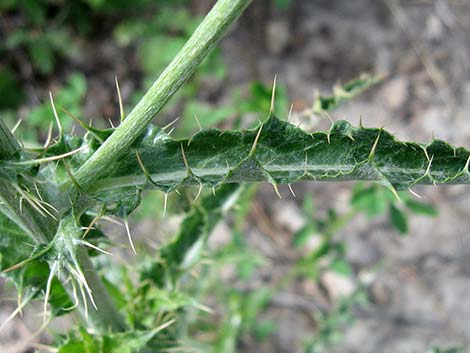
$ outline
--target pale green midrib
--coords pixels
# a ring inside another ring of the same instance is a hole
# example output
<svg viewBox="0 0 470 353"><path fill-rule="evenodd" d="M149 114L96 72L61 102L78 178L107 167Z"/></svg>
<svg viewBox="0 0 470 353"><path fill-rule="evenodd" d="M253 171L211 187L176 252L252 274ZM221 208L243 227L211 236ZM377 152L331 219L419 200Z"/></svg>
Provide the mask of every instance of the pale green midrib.
<svg viewBox="0 0 470 353"><path fill-rule="evenodd" d="M354 170L359 164L327 165L311 165L307 164L287 165L267 165L262 167L269 173L278 172L292 172L307 171L301 178L306 176L322 178L318 172L337 172L337 175L341 175L346 176ZM145 175L132 175L105 179L97 182L90 191L93 192L100 192L124 187L141 186L149 182ZM387 174L420 175L416 180L426 177L428 172L427 168L375 167L377 171ZM154 183L165 182L170 182L179 183L187 177L188 173L186 169L170 172L149 174ZM218 176L222 181L233 168L223 167L218 168L190 168L195 177ZM442 179L447 175L443 172L437 171L430 171L429 174L432 178ZM246 180L236 180L236 182L243 182L258 181L247 178ZM332 180L341 178L330 175L325 178ZM378 176L369 180L379 180ZM430 179L428 184L433 183Z"/></svg>
<svg viewBox="0 0 470 353"><path fill-rule="evenodd" d="M252 0L219 0L174 59L122 123L94 154L86 161L76 173L75 178L79 185L86 190L98 180L106 177L117 159L129 150L134 141L139 137L161 109L182 84L191 76L202 61L223 36L233 22L237 19ZM69 187L74 187L70 182Z"/></svg>

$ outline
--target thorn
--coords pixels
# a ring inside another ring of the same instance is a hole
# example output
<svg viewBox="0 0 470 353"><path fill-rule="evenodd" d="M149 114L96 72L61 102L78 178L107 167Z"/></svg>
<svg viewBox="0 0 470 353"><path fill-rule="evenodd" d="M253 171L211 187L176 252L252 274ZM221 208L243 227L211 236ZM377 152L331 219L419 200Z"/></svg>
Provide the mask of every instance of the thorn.
<svg viewBox="0 0 470 353"><path fill-rule="evenodd" d="M18 291L17 302L17 303L19 309L19 313L22 318L23 314L23 313L21 305L22 301L22 291ZM1 333L1 328L0 331Z"/></svg>
<svg viewBox="0 0 470 353"><path fill-rule="evenodd" d="M263 128L263 124L261 124L254 141L251 149L249 155L253 155L255 153L257 144L262 130Z"/></svg>
<svg viewBox="0 0 470 353"><path fill-rule="evenodd" d="M287 121L290 122L290 118L291 120L294 105L292 104L291 104L288 114Z"/></svg>
<svg viewBox="0 0 470 353"><path fill-rule="evenodd" d="M122 225L124 224L119 221L109 216L103 216L101 219L120 226L124 226Z"/></svg>
<svg viewBox="0 0 470 353"><path fill-rule="evenodd" d="M159 332L172 325L176 320L177 319L173 319L163 324L158 327L153 331L152 332L154 335Z"/></svg>
<svg viewBox="0 0 470 353"><path fill-rule="evenodd" d="M390 184L389 189L393 194L399 202L402 202L401 198L399 196L397 191L394 186Z"/></svg>
<svg viewBox="0 0 470 353"><path fill-rule="evenodd" d="M77 280L84 286L82 287L81 286L82 295L84 296L83 288L84 287L92 304L96 311L98 309L92 295L92 291L89 286L83 273L78 266L79 265L74 265L78 267L76 269L71 266L68 267L69 271L75 275ZM84 297L84 301L86 302L86 298Z"/></svg>
<svg viewBox="0 0 470 353"><path fill-rule="evenodd" d="M414 196L420 199L422 198L421 196L411 189L408 189L409 192Z"/></svg>
<svg viewBox="0 0 470 353"><path fill-rule="evenodd" d="M48 243L50 244L44 248L44 249L32 256L16 264L11 266L8 268L1 271L0 274L4 274L11 271L18 269L34 261L39 258L45 254L51 249L52 245L52 243Z"/></svg>
<svg viewBox="0 0 470 353"><path fill-rule="evenodd" d="M201 184L199 184L199 188L197 193L193 201L196 202L200 195L202 191L203 185Z"/></svg>
<svg viewBox="0 0 470 353"><path fill-rule="evenodd" d="M193 116L199 128L199 131L202 131L203 129L203 128L196 114L193 115Z"/></svg>
<svg viewBox="0 0 470 353"><path fill-rule="evenodd" d="M177 122L180 118L181 117L178 117L172 121L168 124L162 128L162 131L164 131L170 127Z"/></svg>
<svg viewBox="0 0 470 353"><path fill-rule="evenodd" d="M469 173L470 157L470 153L469 156L467 159L466 163L464 167L464 171L467 173Z"/></svg>
<svg viewBox="0 0 470 353"><path fill-rule="evenodd" d="M167 215L166 214L168 199L168 195L166 192L164 195L164 201L163 216Z"/></svg>
<svg viewBox="0 0 470 353"><path fill-rule="evenodd" d="M216 196L216 191L215 187L212 187L212 190L213 196Z"/></svg>
<svg viewBox="0 0 470 353"><path fill-rule="evenodd" d="M44 148L48 148L51 142L52 138L53 123L51 122L49 125L49 127L46 140L44 144Z"/></svg>
<svg viewBox="0 0 470 353"><path fill-rule="evenodd" d="M429 162L426 170L425 175L429 175L431 166L433 159L434 156L430 156L432 157L429 160Z"/></svg>
<svg viewBox="0 0 470 353"><path fill-rule="evenodd" d="M424 147L421 148L425 151L424 152L427 160L429 163L430 161L431 160L429 156L426 148Z"/></svg>
<svg viewBox="0 0 470 353"><path fill-rule="evenodd" d="M363 119L362 115L360 115L359 122L359 126L360 128L364 128L363 123Z"/></svg>
<svg viewBox="0 0 470 353"><path fill-rule="evenodd" d="M79 302L77 292L77 290L74 282L73 281L71 282L73 295L74 304L72 306L62 309L65 311L70 311L78 307L79 306Z"/></svg>
<svg viewBox="0 0 470 353"><path fill-rule="evenodd" d="M274 113L275 111L275 101L276 89L277 79L277 75L274 76L274 77L272 89L271 101L270 110L270 115Z"/></svg>
<svg viewBox="0 0 470 353"><path fill-rule="evenodd" d="M175 127L174 127L172 128L171 128L169 132L167 134L169 137L175 129Z"/></svg>
<svg viewBox="0 0 470 353"><path fill-rule="evenodd" d="M126 216L124 220L125 227L128 237L129 242L132 249L135 255L136 254L137 254L133 243L132 238L129 227L128 221Z"/></svg>
<svg viewBox="0 0 470 353"><path fill-rule="evenodd" d="M330 121L333 126L335 122L334 120L328 112L329 111L324 110L323 112L325 115Z"/></svg>
<svg viewBox="0 0 470 353"><path fill-rule="evenodd" d="M375 154L376 149L382 132L382 129L380 129L375 141L372 147L368 157L369 160L372 160Z"/></svg>
<svg viewBox="0 0 470 353"><path fill-rule="evenodd" d="M82 187L80 185L73 175L71 170L68 165L68 164L64 158L62 161L64 165L64 168L66 172L69 176L72 182L77 189L83 191Z"/></svg>
<svg viewBox="0 0 470 353"><path fill-rule="evenodd" d="M108 121L111 127L111 128L115 129L115 127L111 119L111 118L108 117Z"/></svg>
<svg viewBox="0 0 470 353"><path fill-rule="evenodd" d="M137 160L140 167L146 178L150 181L152 185L157 186L157 185L153 180L150 173L147 170L137 150L135 151Z"/></svg>
<svg viewBox="0 0 470 353"><path fill-rule="evenodd" d="M50 270L50 273L47 280L45 296L44 301L43 316L43 318L44 324L47 320L47 308L49 296L50 295L51 285L53 279L55 275L57 265L57 261L54 261L54 262Z"/></svg>
<svg viewBox="0 0 470 353"><path fill-rule="evenodd" d="M104 213L105 209L105 208L104 204L102 208L96 215L92 220L88 226L87 225L86 230L82 236L82 239L84 239L93 228L96 223L99 219Z"/></svg>
<svg viewBox="0 0 470 353"><path fill-rule="evenodd" d="M43 158L31 160L27 160L18 162L11 162L12 164L21 165L39 164L48 162L58 160L65 158L82 151L88 148L88 146L83 146L81 147L66 153L59 155Z"/></svg>
<svg viewBox="0 0 470 353"><path fill-rule="evenodd" d="M183 144L181 144L181 150L184 164L189 173L191 173L191 170L188 163L184 150Z"/></svg>
<svg viewBox="0 0 470 353"><path fill-rule="evenodd" d="M47 204L44 200L41 194L37 185L39 184L35 183L33 185L37 195L38 195L39 198L41 202L45 203L46 204ZM58 211L54 206L50 205L54 211L56 211L58 214Z"/></svg>
<svg viewBox="0 0 470 353"><path fill-rule="evenodd" d="M62 135L63 129L58 115L57 112L54 102L52 94L52 92L49 92L51 104L52 105L53 113L57 123L60 135Z"/></svg>
<svg viewBox="0 0 470 353"><path fill-rule="evenodd" d="M195 303L194 306L197 309L206 313L210 314L214 314L214 310L213 310L209 307L203 304L197 303Z"/></svg>
<svg viewBox="0 0 470 353"><path fill-rule="evenodd" d="M270 184L273 186L273 187L275 191L275 192L280 199L282 199L282 197L279 191L277 184L273 182L273 183Z"/></svg>
<svg viewBox="0 0 470 353"><path fill-rule="evenodd" d="M125 115L124 110L122 98L119 84L117 76L115 76L115 81L118 98L120 114L121 123L125 118Z"/></svg>
<svg viewBox="0 0 470 353"><path fill-rule="evenodd" d="M79 286L80 294L81 294L84 308L84 311L85 319L88 319L88 305L85 293L83 287L83 286L77 279L77 282Z"/></svg>
<svg viewBox="0 0 470 353"><path fill-rule="evenodd" d="M108 255L112 256L112 254L111 253L96 246L91 243L87 242L89 241L80 240L80 244L82 244L93 249L105 254Z"/></svg>
<svg viewBox="0 0 470 353"><path fill-rule="evenodd" d="M22 123L22 119L20 118L15 125L11 130L11 133L14 134L15 132L21 124Z"/></svg>
<svg viewBox="0 0 470 353"><path fill-rule="evenodd" d="M66 114L79 125L85 129L88 127L86 124L73 114L69 111L63 107L60 106L59 109Z"/></svg>
<svg viewBox="0 0 470 353"><path fill-rule="evenodd" d="M177 195L182 196L179 190L176 189L174 190Z"/></svg>
<svg viewBox="0 0 470 353"><path fill-rule="evenodd" d="M25 191L22 190L20 186L16 185L14 185L15 190L21 195L20 202L20 210L22 210L22 201L23 199L27 201L30 206L32 207L39 213L44 217L46 217L46 214L42 211L44 211L44 207L39 204L35 201L33 197L27 195ZM48 212L47 209L46 212Z"/></svg>
<svg viewBox="0 0 470 353"><path fill-rule="evenodd" d="M24 197L20 197L19 205L20 213L23 213L23 203Z"/></svg>
<svg viewBox="0 0 470 353"><path fill-rule="evenodd" d="M294 198L296 198L296 194L295 194L291 185L292 184L288 184L288 187L290 191Z"/></svg>
<svg viewBox="0 0 470 353"><path fill-rule="evenodd" d="M8 317L0 326L0 332L2 332L7 325L19 314L22 315L22 310L30 301L36 294L38 290L33 290L35 291L31 291L29 295L28 295L22 302L20 297L19 299L18 306Z"/></svg>

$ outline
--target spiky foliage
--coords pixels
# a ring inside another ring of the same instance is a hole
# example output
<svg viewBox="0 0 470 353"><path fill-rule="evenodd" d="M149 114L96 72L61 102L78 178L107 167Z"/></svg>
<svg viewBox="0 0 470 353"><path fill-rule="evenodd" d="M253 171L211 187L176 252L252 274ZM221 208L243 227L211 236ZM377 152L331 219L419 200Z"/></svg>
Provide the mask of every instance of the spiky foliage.
<svg viewBox="0 0 470 353"><path fill-rule="evenodd" d="M45 300L44 319L48 319L48 303L54 316L78 307L93 335L81 330L66 342L61 352L102 350L112 352L144 350L151 343L175 338L166 329L173 321L152 320L148 325L123 318L116 305L116 296L111 297L112 285L101 279L89 258L101 250L100 243L106 242L106 237L95 227L100 218L111 215L120 217L128 230L130 246L135 250L130 233L127 218L140 203L142 190L152 188L168 193L183 186L194 185L199 187L198 196L203 187L213 188L216 195L201 200L187 216L173 242L163 247L154 261L143 271L142 279L156 284L162 288L174 288L180 276L190 269L201 256L201 250L215 224L243 191L237 184L248 182L269 182L279 195L278 185L293 183L302 180L369 180L379 182L393 191L409 189L417 184L470 183L469 164L470 152L463 148L455 148L442 141L434 141L428 144L400 141L383 129L356 127L344 121L335 122L328 131L307 132L272 115L256 128L242 131L201 130L189 139L173 139L166 130L149 124L156 114L176 90L194 71L198 65L250 1L246 0L220 0L174 61L156 82L135 109L126 118L121 105L122 124L115 129L99 130L77 121L87 132L84 138L63 132L57 111L53 105L54 116L59 126L59 138L40 149L26 150L19 145L4 123L0 121L0 226L2 233L0 243L0 268L17 286L20 294L19 307L23 307L27 301L37 298ZM365 76L335 91L332 97L320 98L313 111L329 109L361 92L375 82L375 78ZM167 300L175 310L194 303L186 298L173 298L165 293ZM163 298L160 289L149 289L147 282L143 297ZM125 340L129 346L119 346Z"/></svg>

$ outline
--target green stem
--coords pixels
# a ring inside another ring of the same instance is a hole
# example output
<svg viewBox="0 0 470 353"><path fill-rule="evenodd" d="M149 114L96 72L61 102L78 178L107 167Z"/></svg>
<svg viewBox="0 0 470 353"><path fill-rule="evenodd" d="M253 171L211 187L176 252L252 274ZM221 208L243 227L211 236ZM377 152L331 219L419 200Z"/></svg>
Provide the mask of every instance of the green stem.
<svg viewBox="0 0 470 353"><path fill-rule="evenodd" d="M140 101L115 131L91 157L81 167L76 173L75 178L82 188L87 189L97 181L111 172L115 163L129 148L151 122L166 103L179 88L195 71L198 66L223 36L233 22L237 19L252 0L219 0L193 34L171 63L159 77Z"/></svg>

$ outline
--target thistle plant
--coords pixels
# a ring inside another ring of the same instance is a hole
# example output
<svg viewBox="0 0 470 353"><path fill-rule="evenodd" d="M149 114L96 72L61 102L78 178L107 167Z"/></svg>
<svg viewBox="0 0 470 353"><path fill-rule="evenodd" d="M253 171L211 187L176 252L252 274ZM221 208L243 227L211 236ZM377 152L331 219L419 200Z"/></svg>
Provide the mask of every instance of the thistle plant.
<svg viewBox="0 0 470 353"><path fill-rule="evenodd" d="M58 137L47 141L43 148L27 149L20 144L4 123L0 121L0 226L2 232L0 244L0 262L2 274L15 283L19 293L19 311L32 299L43 298L45 324L51 317L78 310L87 330L81 332L82 338L91 341L89 351L113 352L154 351L168 347L176 334L168 328L175 322L172 316L161 318L150 325L132 323L117 305L107 283L95 268L92 257L108 251L100 247L107 242L107 237L95 226L100 220L111 216L120 220L127 228L130 248L135 251L127 219L140 203L142 191L146 189L159 189L166 195L184 186L198 186L197 199L203 188L212 188L214 194L197 201L197 205L187 216L179 233L173 242L164 246L151 264L142 270L141 281L151 280L160 288L174 289L179 278L192 267L215 224L246 190L245 184L251 182L271 183L279 196L278 184L291 184L302 180L319 181L366 180L380 183L397 195L399 190L409 190L417 184L470 184L470 151L452 146L438 139L426 144L399 141L390 133L381 128L356 127L345 121L335 121L328 131L307 132L289 122L288 117L278 118L273 108L266 119L253 129L228 131L216 129L203 129L187 139L175 139L170 136L169 127L161 127L151 124L162 108L183 83L193 74L199 65L251 1L247 0L219 0L172 62L129 114L125 114L121 103L121 124L116 128L100 130L78 121L87 132L83 137L62 130L59 115L68 111L57 111L51 95L51 103L58 129ZM316 112L330 109L361 92L363 88L376 82L375 78L365 76L334 91L334 96L318 99L312 109ZM73 342L61 348L60 352L72 352Z"/></svg>

